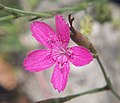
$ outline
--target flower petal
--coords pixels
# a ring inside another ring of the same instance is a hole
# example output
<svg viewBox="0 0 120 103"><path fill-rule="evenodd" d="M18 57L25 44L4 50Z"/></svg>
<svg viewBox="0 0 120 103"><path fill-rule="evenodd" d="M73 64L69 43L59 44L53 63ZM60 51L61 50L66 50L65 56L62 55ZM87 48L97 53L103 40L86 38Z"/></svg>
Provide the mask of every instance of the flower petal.
<svg viewBox="0 0 120 103"><path fill-rule="evenodd" d="M74 46L70 48L69 47L68 54L69 55L68 58L70 62L71 62L76 66L83 66L89 63L93 60L93 57L90 51L86 48L82 46Z"/></svg>
<svg viewBox="0 0 120 103"><path fill-rule="evenodd" d="M35 39L45 46L49 48L53 48L50 46L57 40L57 36L53 29L47 24L43 22L36 21L32 23L31 26L31 30L33 34L32 34Z"/></svg>
<svg viewBox="0 0 120 103"><path fill-rule="evenodd" d="M24 60L24 64L23 64L26 70L30 71L31 72L36 72L41 71L48 68L54 64L55 62L51 55L52 55L52 54L51 50L37 50L35 51L34 51L28 55L28 57Z"/></svg>
<svg viewBox="0 0 120 103"><path fill-rule="evenodd" d="M58 92L60 92L64 90L66 86L68 79L69 71L70 67L69 66L69 62L64 63L61 67L61 65L60 63L57 63L55 67L53 72L51 81L53 84L54 88L58 90Z"/></svg>
<svg viewBox="0 0 120 103"><path fill-rule="evenodd" d="M60 16L56 15L55 19L56 17L56 29L58 36L59 40L62 42L63 46L68 46L68 45L70 38L70 34L69 25L67 24L62 16L63 15L58 15Z"/></svg>

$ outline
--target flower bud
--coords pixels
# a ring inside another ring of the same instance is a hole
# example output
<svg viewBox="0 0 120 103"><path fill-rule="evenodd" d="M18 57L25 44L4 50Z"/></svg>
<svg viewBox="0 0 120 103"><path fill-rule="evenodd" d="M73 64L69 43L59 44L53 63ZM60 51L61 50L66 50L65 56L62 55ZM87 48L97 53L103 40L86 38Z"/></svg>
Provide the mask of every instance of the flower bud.
<svg viewBox="0 0 120 103"><path fill-rule="evenodd" d="M73 41L78 45L83 46L89 49L93 54L97 54L97 52L94 47L93 45L88 38L80 33L81 32L76 31L76 33L75 35L72 31L70 35L70 36Z"/></svg>
<svg viewBox="0 0 120 103"><path fill-rule="evenodd" d="M97 54L97 52L92 44L88 38L79 32L75 30L72 24L72 23L74 19L74 18L75 17L71 18L71 13L68 17L70 25L70 32L71 30L70 36L73 41L77 44L81 46L83 46L87 48L92 52L90 53Z"/></svg>

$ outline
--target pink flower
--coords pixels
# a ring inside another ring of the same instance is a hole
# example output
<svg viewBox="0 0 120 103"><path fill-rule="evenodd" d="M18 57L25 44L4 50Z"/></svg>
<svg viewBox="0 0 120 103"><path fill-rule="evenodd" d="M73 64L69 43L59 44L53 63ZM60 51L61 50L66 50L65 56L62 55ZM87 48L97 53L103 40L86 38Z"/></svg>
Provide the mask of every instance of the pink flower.
<svg viewBox="0 0 120 103"><path fill-rule="evenodd" d="M78 46L68 47L68 46L70 39L70 32L68 24L67 25L61 14L60 16L56 15L55 20L56 18L56 32L48 25L46 23L37 21L33 22L31 26L32 36L39 42L44 45L47 49L43 50L38 50L34 51L28 55L28 56L24 61L24 65L25 69L31 72L38 72L46 69L50 67L54 64L55 64L55 67L52 76L51 81L53 84L54 88L58 90L60 92L64 90L66 86L68 79L70 68L70 62L76 66L83 66L89 63L93 60L93 57L90 51L86 48L82 46Z"/></svg>

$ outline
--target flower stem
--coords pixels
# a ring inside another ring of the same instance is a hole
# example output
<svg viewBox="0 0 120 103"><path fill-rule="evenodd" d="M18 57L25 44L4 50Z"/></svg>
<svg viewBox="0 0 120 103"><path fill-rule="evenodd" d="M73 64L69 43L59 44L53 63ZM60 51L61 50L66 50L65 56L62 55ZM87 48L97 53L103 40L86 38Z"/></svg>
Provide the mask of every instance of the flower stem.
<svg viewBox="0 0 120 103"><path fill-rule="evenodd" d="M101 60L100 62L99 56L96 56L96 58L98 62L100 67L105 79L106 83L108 83L108 78L103 65L102 64Z"/></svg>
<svg viewBox="0 0 120 103"><path fill-rule="evenodd" d="M52 17L57 14L65 12L68 12L73 13L79 11L84 10L90 5L92 4L90 3L84 2L76 6L68 7L61 8L57 10L46 11L42 12L38 12L26 11L13 8L5 6L1 4L0 5L0 10L4 11L10 14L11 15L13 15L13 17L10 16L10 18L3 18L5 19L1 18L0 17L0 21L5 20L9 20L11 18L12 19L21 17L30 16L36 16L34 17L38 19L39 18L48 18Z"/></svg>
<svg viewBox="0 0 120 103"><path fill-rule="evenodd" d="M45 17L50 17L51 15L47 13L39 12L33 12L21 10L9 7L5 6L1 4L0 5L0 10L2 10L9 13L9 14L13 14L12 15L20 17L25 16L32 16Z"/></svg>
<svg viewBox="0 0 120 103"><path fill-rule="evenodd" d="M67 97L54 98L40 101L34 103L59 103L66 102L75 98L81 96L89 94L91 94L104 91L107 90L109 90L109 88L106 84L106 86L99 88L93 89L85 92L72 95L66 96Z"/></svg>
<svg viewBox="0 0 120 103"><path fill-rule="evenodd" d="M2 21L14 19L17 18L13 15L7 15L9 16L0 17L0 21Z"/></svg>
<svg viewBox="0 0 120 103"><path fill-rule="evenodd" d="M111 82L106 73L103 65L99 58L99 56L96 56L96 58L98 62L102 72L104 76L106 82L109 87L111 92L120 100L120 96L115 92L112 86Z"/></svg>
<svg viewBox="0 0 120 103"><path fill-rule="evenodd" d="M114 88L110 88L111 92L120 100L120 96L112 89Z"/></svg>

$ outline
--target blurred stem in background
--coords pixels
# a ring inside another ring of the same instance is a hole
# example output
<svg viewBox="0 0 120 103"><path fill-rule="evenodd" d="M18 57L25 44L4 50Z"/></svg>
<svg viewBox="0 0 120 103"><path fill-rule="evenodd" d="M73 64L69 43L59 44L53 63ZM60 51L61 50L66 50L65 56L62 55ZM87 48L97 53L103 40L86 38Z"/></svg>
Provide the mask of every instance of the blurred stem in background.
<svg viewBox="0 0 120 103"><path fill-rule="evenodd" d="M0 18L0 21L5 20L15 19L16 18L28 16L35 16L35 19L42 18L46 18L53 17L56 13L71 12L75 12L79 11L84 10L91 4L85 2L83 3L79 4L81 5L70 7L65 7L57 10L42 12L32 12L21 10L8 7L1 4L0 5L0 10L7 12L11 15L13 15L13 17L9 16Z"/></svg>
<svg viewBox="0 0 120 103"><path fill-rule="evenodd" d="M86 0L86 2L83 2L76 6L72 6L61 8L57 10L53 10L44 12L34 12L21 10L8 7L1 4L0 5L0 10L4 11L8 13L9 13L10 16L8 16L0 18L0 21L13 19L21 17L30 16L36 16L32 19L30 20L32 20L40 18L47 18L52 17L57 13L69 12L72 13L78 12L82 10L84 10L91 6L93 6L95 11L94 10L95 14L96 12L95 19L102 23L106 21L112 20L111 19L111 15L110 17L111 12L110 8L107 2L107 0L103 0L99 1L95 0ZM102 9L101 7L102 5ZM12 15L14 16L11 16Z"/></svg>

